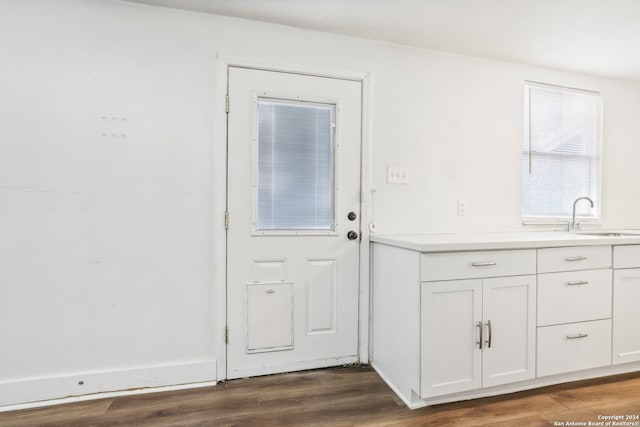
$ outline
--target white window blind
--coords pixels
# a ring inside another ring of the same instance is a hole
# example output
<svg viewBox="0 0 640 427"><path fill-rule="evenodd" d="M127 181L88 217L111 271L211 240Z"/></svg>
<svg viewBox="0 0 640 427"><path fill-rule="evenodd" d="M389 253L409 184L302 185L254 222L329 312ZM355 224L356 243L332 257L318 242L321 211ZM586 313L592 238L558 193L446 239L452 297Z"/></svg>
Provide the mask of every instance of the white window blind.
<svg viewBox="0 0 640 427"><path fill-rule="evenodd" d="M259 98L257 110L258 130L257 135L256 230L334 230L334 147L333 138L334 105L263 98Z"/></svg>
<svg viewBox="0 0 640 427"><path fill-rule="evenodd" d="M592 210L587 202L579 203L576 208L576 214L582 217L593 218L598 216L599 208L600 121L600 97L598 93L544 85L529 83L525 85L525 102L524 135L522 166L522 200L523 216L557 218L570 216L576 198L584 196L590 197L597 206Z"/></svg>

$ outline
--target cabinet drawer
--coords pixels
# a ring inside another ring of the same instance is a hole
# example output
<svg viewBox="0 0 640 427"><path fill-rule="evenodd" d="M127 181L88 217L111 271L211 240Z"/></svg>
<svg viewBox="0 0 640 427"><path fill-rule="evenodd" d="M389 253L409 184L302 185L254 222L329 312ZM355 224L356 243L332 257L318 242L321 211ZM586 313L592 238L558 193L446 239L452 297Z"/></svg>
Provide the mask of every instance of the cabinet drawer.
<svg viewBox="0 0 640 427"><path fill-rule="evenodd" d="M484 251L449 253L428 253L422 255L421 266L421 281L433 281L459 279L507 276L518 275L536 274L536 250L512 250L510 251Z"/></svg>
<svg viewBox="0 0 640 427"><path fill-rule="evenodd" d="M589 269L602 269L611 267L611 246L574 246L572 247L548 248L538 250L538 273L570 271Z"/></svg>
<svg viewBox="0 0 640 427"><path fill-rule="evenodd" d="M640 245L624 245L620 246L614 246L613 251L613 264L614 268L635 268L640 267Z"/></svg>
<svg viewBox="0 0 640 427"><path fill-rule="evenodd" d="M611 365L611 319L596 321L584 322L538 328L537 363L537 373L538 377L598 367Z"/></svg>
<svg viewBox="0 0 640 427"><path fill-rule="evenodd" d="M611 318L612 292L612 270L608 269L570 272L539 274L538 279L538 326L544 326L565 323Z"/></svg>

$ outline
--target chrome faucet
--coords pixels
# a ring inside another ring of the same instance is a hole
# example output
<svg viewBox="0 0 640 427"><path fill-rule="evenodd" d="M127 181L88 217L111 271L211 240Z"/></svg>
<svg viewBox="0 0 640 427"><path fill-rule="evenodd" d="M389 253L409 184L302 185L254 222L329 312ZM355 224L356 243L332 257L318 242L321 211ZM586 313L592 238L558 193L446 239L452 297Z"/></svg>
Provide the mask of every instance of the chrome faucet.
<svg viewBox="0 0 640 427"><path fill-rule="evenodd" d="M594 206L594 202L588 197L579 197L574 201L573 206L572 220L567 224L567 231L576 230L580 230L580 223L576 221L576 206L577 202L584 199L584 200L588 200L590 203L590 207L593 208Z"/></svg>

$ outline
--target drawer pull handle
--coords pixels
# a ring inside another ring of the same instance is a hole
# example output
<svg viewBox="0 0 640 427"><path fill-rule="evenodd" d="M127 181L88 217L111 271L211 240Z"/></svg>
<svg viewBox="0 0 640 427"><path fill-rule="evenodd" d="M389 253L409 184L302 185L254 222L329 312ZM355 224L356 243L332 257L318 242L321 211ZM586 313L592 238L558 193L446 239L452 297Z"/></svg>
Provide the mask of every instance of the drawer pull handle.
<svg viewBox="0 0 640 427"><path fill-rule="evenodd" d="M266 293L271 294L275 293L275 290L271 288L269 289L268 290L267 288Z"/></svg>
<svg viewBox="0 0 640 427"><path fill-rule="evenodd" d="M565 337L568 339L575 339L584 338L588 336L588 334L582 333L578 333L580 334L568 335Z"/></svg>
<svg viewBox="0 0 640 427"><path fill-rule="evenodd" d="M590 283L587 281L570 281L566 284L570 286L579 285L585 285Z"/></svg>
<svg viewBox="0 0 640 427"><path fill-rule="evenodd" d="M487 321L488 331L488 338L487 345L488 343L488 348L491 348L492 340L492 327L491 320L489 320Z"/></svg>
<svg viewBox="0 0 640 427"><path fill-rule="evenodd" d="M576 261L580 261L588 259L588 257L582 256L577 256L573 257L568 257L564 259L569 262Z"/></svg>
<svg viewBox="0 0 640 427"><path fill-rule="evenodd" d="M495 266L497 263L494 261L485 261L483 262L474 262L473 261L472 266L476 267L489 266Z"/></svg>
<svg viewBox="0 0 640 427"><path fill-rule="evenodd" d="M483 327L482 322L477 322L477 325L476 325L479 329L479 341L475 343L478 344L480 351L483 347Z"/></svg>

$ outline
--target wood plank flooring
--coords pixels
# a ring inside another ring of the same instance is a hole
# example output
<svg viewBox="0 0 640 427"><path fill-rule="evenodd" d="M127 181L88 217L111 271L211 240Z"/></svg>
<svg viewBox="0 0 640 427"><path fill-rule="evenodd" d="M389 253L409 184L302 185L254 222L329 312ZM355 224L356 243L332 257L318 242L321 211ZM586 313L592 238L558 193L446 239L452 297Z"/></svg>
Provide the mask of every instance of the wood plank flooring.
<svg viewBox="0 0 640 427"><path fill-rule="evenodd" d="M213 387L112 398L27 410L0 413L0 427L58 427L154 426L189 427L224 426L470 426L547 426L559 422L598 422L598 415L640 415L640 373L564 384L502 396L441 405L410 411L394 394L369 366L325 369L228 381Z"/></svg>

